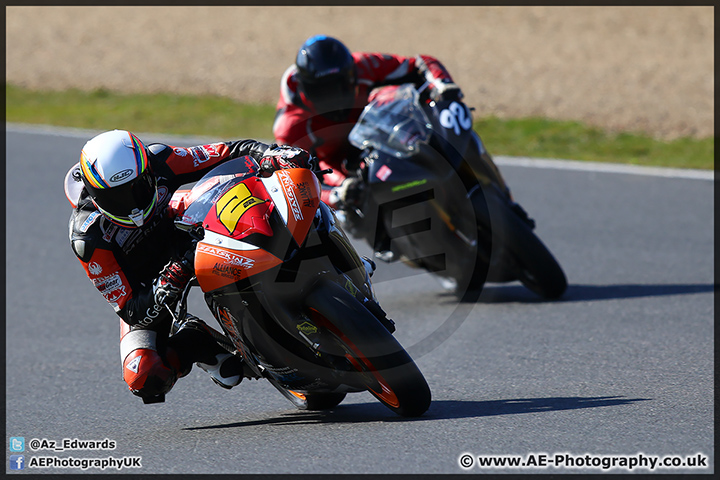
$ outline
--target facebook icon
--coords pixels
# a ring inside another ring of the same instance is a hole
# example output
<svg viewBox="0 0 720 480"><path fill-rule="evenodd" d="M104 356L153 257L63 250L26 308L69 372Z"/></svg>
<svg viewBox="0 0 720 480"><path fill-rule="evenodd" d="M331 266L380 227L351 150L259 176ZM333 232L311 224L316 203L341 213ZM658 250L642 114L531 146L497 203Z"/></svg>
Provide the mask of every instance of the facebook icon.
<svg viewBox="0 0 720 480"><path fill-rule="evenodd" d="M24 455L11 455L9 460L10 464L10 469L13 470L23 470L25 467Z"/></svg>

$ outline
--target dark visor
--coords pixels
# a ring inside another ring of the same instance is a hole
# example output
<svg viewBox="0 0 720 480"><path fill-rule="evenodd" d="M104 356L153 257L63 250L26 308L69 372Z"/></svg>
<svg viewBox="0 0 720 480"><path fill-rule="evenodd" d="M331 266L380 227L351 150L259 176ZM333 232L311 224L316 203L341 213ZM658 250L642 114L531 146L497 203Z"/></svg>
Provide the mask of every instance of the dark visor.
<svg viewBox="0 0 720 480"><path fill-rule="evenodd" d="M156 192L156 184L155 179L147 169L140 176L125 184L107 189L92 189L91 193L100 208L115 216L122 217L127 217L136 209L143 213L152 203Z"/></svg>
<svg viewBox="0 0 720 480"><path fill-rule="evenodd" d="M346 77L333 77L335 78L321 81L311 82L305 82L302 87L306 96L313 104L316 110L320 113L337 110L343 110L353 107L355 98L354 85L351 80Z"/></svg>

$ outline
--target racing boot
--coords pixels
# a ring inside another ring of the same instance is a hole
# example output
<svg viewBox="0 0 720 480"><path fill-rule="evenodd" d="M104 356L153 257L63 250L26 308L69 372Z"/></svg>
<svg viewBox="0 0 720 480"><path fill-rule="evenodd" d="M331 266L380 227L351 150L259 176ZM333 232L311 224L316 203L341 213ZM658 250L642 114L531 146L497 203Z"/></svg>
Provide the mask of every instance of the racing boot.
<svg viewBox="0 0 720 480"><path fill-rule="evenodd" d="M200 319L188 313L186 321L180 327L176 335L183 333L188 334L192 333L195 338L194 347L197 351L196 358L196 365L210 375L213 382L225 389L229 389L241 383L244 377L254 377L252 372L238 355L232 354L228 350L233 348L228 339L221 333L213 329Z"/></svg>
<svg viewBox="0 0 720 480"><path fill-rule="evenodd" d="M364 265L368 277L372 277L376 268L376 263L366 256L361 256L361 259Z"/></svg>
<svg viewBox="0 0 720 480"><path fill-rule="evenodd" d="M238 357L230 353L219 353L212 359L212 363L207 363L197 362L196 365L209 374L214 383L226 389L229 389L237 385L242 381L244 374L244 362Z"/></svg>
<svg viewBox="0 0 720 480"><path fill-rule="evenodd" d="M374 256L383 262L390 263L396 260L396 255L391 249L391 239L385 232L383 227L381 232L379 231L376 237L376 242L373 246L373 250L375 251Z"/></svg>
<svg viewBox="0 0 720 480"><path fill-rule="evenodd" d="M329 201L329 206L336 210L340 209L359 208L362 203L361 199L364 188L364 185L361 178L349 176L338 186L333 188L330 194Z"/></svg>

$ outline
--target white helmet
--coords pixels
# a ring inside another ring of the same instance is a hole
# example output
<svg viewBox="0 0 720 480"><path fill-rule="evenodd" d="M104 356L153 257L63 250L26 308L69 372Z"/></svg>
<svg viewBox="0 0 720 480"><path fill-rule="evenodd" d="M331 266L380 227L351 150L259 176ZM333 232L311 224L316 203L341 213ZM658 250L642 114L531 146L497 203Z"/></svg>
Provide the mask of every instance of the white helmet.
<svg viewBox="0 0 720 480"><path fill-rule="evenodd" d="M80 157L80 171L83 182L93 202L100 212L112 222L124 227L134 228L142 226L153 214L157 203L157 191L156 180L149 168L147 150L141 141L132 133L122 130L113 130L101 134L88 141L82 149Z"/></svg>

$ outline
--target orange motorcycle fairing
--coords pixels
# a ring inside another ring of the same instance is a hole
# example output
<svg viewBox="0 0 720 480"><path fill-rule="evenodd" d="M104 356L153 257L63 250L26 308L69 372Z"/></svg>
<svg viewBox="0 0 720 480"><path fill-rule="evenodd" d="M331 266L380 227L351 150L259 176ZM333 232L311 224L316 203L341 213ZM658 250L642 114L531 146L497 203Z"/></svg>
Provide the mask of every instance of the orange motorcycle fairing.
<svg viewBox="0 0 720 480"><path fill-rule="evenodd" d="M297 244L302 245L313 222L315 213L320 203L320 192L321 188L318 179L312 171L302 168L277 170L272 176L262 179L266 189L287 226Z"/></svg>
<svg viewBox="0 0 720 480"><path fill-rule="evenodd" d="M270 221L270 215L276 210L296 243L301 246L312 225L315 213L320 203L320 185L315 175L308 169L288 169L274 172L272 176L265 178L255 177L246 179L234 185L222 194L204 219L205 236L197 245L195 260L196 277L203 291L208 292L231 284L270 269L282 263L282 259L260 247L254 242L242 240L256 233L266 237L275 236Z"/></svg>
<svg viewBox="0 0 720 480"><path fill-rule="evenodd" d="M197 244L195 259L195 267L196 277L203 292L208 292L234 283L279 265L283 260L260 248L229 237L206 231L205 238Z"/></svg>

